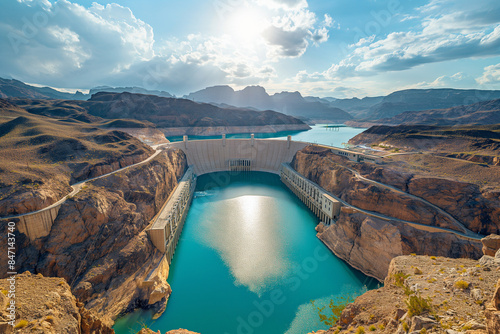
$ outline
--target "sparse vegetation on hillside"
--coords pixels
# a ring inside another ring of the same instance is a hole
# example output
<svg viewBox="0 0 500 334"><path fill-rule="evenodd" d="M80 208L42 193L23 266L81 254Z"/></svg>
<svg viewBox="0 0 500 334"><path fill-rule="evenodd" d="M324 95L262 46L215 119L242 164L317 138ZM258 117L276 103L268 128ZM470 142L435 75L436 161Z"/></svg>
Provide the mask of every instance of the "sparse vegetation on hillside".
<svg viewBox="0 0 500 334"><path fill-rule="evenodd" d="M311 301L312 305L316 308L320 321L326 325L331 326L335 325L339 319L342 312L348 304L354 301L354 298L350 295L345 295L347 296L338 297L330 300L328 305L328 309L326 306L320 307L316 306L315 301Z"/></svg>
<svg viewBox="0 0 500 334"><path fill-rule="evenodd" d="M0 123L0 154L2 158L0 162L0 202L9 200L14 202L24 197L37 198L37 193L44 192L43 197L48 203L57 201L70 191L69 184L94 176L98 169L103 167L115 169L130 163L135 158L141 160L154 152L151 148L124 132L104 130L99 128L93 124L67 122L43 116L35 115L11 106L7 113L10 118L7 122ZM21 213L13 205L4 202L0 211L0 216L11 214ZM32 211L38 209L37 204L25 204L24 210ZM39 205L43 205L43 200L39 200Z"/></svg>

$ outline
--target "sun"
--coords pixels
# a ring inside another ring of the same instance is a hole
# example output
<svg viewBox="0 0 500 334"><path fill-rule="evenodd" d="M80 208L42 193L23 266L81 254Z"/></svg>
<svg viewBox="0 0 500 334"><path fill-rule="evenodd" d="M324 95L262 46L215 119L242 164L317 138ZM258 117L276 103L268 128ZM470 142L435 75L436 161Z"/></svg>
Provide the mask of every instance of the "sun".
<svg viewBox="0 0 500 334"><path fill-rule="evenodd" d="M232 36L239 41L249 44L254 44L260 41L262 32L267 26L267 22L265 17L265 13L253 7L246 6L235 10L228 18L226 33Z"/></svg>

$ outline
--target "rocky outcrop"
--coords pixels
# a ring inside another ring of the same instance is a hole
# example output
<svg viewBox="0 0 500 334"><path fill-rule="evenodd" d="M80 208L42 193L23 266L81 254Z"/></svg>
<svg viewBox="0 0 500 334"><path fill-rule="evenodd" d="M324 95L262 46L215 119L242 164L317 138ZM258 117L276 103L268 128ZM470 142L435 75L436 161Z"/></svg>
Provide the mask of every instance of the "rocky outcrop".
<svg viewBox="0 0 500 334"><path fill-rule="evenodd" d="M408 185L408 192L414 195L421 197L447 211L466 225L469 229L478 233L486 235L500 231L500 192L495 190L483 190L482 192L478 186L468 183L445 179L430 177L418 177L411 180Z"/></svg>
<svg viewBox="0 0 500 334"><path fill-rule="evenodd" d="M78 163L70 163L69 166L72 170L71 176L67 180L66 177L56 179L48 179L39 184L35 182L30 186L10 195L4 199L0 201L0 217L5 216L14 215L32 212L45 208L60 200L70 193L73 189L68 185L78 182L110 173L121 168L135 164L145 160L150 156L152 151L145 153L119 157L118 159L107 162L92 163L88 162Z"/></svg>
<svg viewBox="0 0 500 334"><path fill-rule="evenodd" d="M353 205L366 210L379 212L395 218L436 226L446 227L455 229L449 218L441 214L429 205L373 185L364 181L357 180L352 172L348 171L344 166L355 170L368 179L383 183L419 197L444 210L459 221L470 230L484 235L500 232L500 191L486 188L482 189L477 185L447 178L417 176L412 173L394 170L389 167L368 163L354 163L343 157L338 156L324 149L309 147L297 153L292 162L293 168L314 182Z"/></svg>
<svg viewBox="0 0 500 334"><path fill-rule="evenodd" d="M492 234L482 239L481 240L483 246L482 250L484 255L491 256L495 256L495 255L500 248L500 236L495 234Z"/></svg>
<svg viewBox="0 0 500 334"><path fill-rule="evenodd" d="M489 267L500 267L500 245L499 240L500 240L498 235L491 235L486 237L481 240L483 245L482 250L484 254L479 261L481 265Z"/></svg>
<svg viewBox="0 0 500 334"><path fill-rule="evenodd" d="M391 260L395 257L402 255L408 255L413 253L425 255L442 256L457 258L471 258L478 259L481 255L481 242L461 238L451 233L432 232L402 223L394 221L388 221L368 216L362 213L351 213L343 209L337 222L329 226L318 229L318 238L324 242L332 251L336 255L367 275L376 278L381 282L385 279Z"/></svg>
<svg viewBox="0 0 500 334"><path fill-rule="evenodd" d="M60 180L49 179L44 181L43 183L32 187L17 191L2 199L0 199L0 217L31 212L47 207L58 201L66 195L69 194L72 190L68 183Z"/></svg>
<svg viewBox="0 0 500 334"><path fill-rule="evenodd" d="M441 333L494 334L498 333L498 319L500 312L491 305L487 306L490 300L495 300L499 289L495 290L495 284L498 280L498 270L479 265L477 261L469 259L453 259L441 257L415 256L400 256L392 260L384 283L384 287L366 292L345 308L335 326L329 330L315 332L324 334L365 333L403 334L408 333Z"/></svg>
<svg viewBox="0 0 500 334"><path fill-rule="evenodd" d="M140 141L149 145L157 145L170 142L165 138L165 134L161 130L154 128L115 128L111 127L111 129L122 131L127 133L139 139Z"/></svg>
<svg viewBox="0 0 500 334"><path fill-rule="evenodd" d="M145 160L150 156L152 152L127 156L123 156L115 160L107 162L103 162L96 164L85 163L81 163L76 170L72 175L72 182L77 182L86 180L92 178L107 174L117 170L134 164L139 163Z"/></svg>
<svg viewBox="0 0 500 334"><path fill-rule="evenodd" d="M90 310L101 316L105 324L112 324L114 318L121 313L140 307L162 309L171 290L165 280L168 275L168 265L162 256L152 244L144 231L152 218L156 215L186 169L186 156L179 150L168 150L147 163L88 183L82 191L63 204L48 236L31 242L25 235L17 232L18 250L16 256L21 267L20 271L28 270L34 273L65 278L68 282L79 300ZM1 273L8 272L3 266L8 261L0 254L2 264Z"/></svg>
<svg viewBox="0 0 500 334"><path fill-rule="evenodd" d="M356 167L345 158L336 155L326 149L312 147L308 147L296 153L291 166L304 176L348 203L361 209L376 212L402 220L453 229L458 231L462 231L449 217L443 214L435 208L423 202L401 194L388 188L379 186L356 178L355 174L343 166Z"/></svg>
<svg viewBox="0 0 500 334"><path fill-rule="evenodd" d="M493 334L500 333L500 279L497 283L495 293L494 291L493 297L490 304L487 305L485 312L486 322L486 326L489 334Z"/></svg>
<svg viewBox="0 0 500 334"><path fill-rule="evenodd" d="M383 167L370 164L359 164L352 166L359 170L361 174L367 178L396 187L410 194L418 196L443 209L455 217L469 229L478 233L486 235L500 231L500 192L493 189L486 189L482 190L479 186L470 183L436 177L430 177L416 176L412 174L393 170L387 167Z"/></svg>
<svg viewBox="0 0 500 334"><path fill-rule="evenodd" d="M35 275L27 272L17 276L15 280L15 300L16 310L15 320L10 318L10 313L7 309L7 305L11 305L7 294L0 293L0 328L2 333L48 333L72 334L76 333L87 334L109 334L114 333L113 329L105 324L92 312L84 308L83 304L79 303L71 291L69 286L64 279L45 277L41 274ZM0 289L5 292L10 291L11 282L3 278L0 282ZM8 322L13 321L15 328Z"/></svg>

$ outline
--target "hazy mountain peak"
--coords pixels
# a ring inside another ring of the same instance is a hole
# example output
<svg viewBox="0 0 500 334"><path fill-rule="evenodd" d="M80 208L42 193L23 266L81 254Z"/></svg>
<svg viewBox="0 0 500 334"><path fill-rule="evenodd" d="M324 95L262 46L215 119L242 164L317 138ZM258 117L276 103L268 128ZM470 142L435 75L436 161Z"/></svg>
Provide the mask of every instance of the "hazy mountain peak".
<svg viewBox="0 0 500 334"><path fill-rule="evenodd" d="M267 94L267 93L264 87L257 85L251 85L253 86L248 86L246 87L242 90L239 92L256 92L263 93Z"/></svg>

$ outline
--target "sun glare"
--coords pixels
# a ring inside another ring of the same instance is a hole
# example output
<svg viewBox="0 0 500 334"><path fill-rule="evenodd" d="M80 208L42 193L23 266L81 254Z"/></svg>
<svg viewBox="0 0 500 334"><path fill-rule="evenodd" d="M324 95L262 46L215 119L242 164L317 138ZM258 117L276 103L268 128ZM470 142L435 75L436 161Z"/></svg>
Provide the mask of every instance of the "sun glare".
<svg viewBox="0 0 500 334"><path fill-rule="evenodd" d="M254 44L259 41L261 33L267 25L264 13L254 8L248 7L244 7L235 11L229 18L227 24L227 32L238 40L250 44Z"/></svg>

